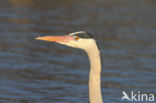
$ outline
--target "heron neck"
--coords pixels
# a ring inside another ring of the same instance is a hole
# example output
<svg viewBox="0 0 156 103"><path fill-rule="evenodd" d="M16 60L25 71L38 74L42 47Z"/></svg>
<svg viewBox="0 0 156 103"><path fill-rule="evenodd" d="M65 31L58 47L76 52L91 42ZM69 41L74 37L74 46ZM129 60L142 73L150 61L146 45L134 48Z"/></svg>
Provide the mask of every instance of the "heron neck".
<svg viewBox="0 0 156 103"><path fill-rule="evenodd" d="M90 67L89 82L89 95L90 103L103 103L102 99L101 88L100 83L101 85L101 66L100 51L98 49L97 45L95 49L94 47L94 50L89 50L88 53L87 51L90 62Z"/></svg>

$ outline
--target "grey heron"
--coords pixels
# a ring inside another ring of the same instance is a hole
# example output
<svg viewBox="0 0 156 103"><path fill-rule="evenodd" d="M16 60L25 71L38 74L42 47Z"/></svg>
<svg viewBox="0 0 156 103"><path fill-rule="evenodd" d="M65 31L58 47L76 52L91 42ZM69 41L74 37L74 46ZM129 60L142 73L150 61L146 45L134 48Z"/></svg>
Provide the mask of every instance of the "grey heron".
<svg viewBox="0 0 156 103"><path fill-rule="evenodd" d="M79 31L77 32L71 33L67 35L63 36L46 36L38 37L35 39L40 40L54 42L68 46L81 49L85 51L87 54L89 58L90 64L89 82L89 99L90 103L101 103L103 102L102 98L101 89L101 64L100 51L95 40L92 35L87 32L83 31Z"/></svg>

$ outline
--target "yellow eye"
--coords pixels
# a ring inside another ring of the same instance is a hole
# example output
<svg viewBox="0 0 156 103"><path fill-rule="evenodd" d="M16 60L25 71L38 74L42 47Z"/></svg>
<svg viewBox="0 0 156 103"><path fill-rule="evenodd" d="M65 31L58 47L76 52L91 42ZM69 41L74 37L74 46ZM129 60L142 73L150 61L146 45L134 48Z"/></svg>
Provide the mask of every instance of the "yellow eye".
<svg viewBox="0 0 156 103"><path fill-rule="evenodd" d="M75 38L76 41L80 39L79 38L77 35Z"/></svg>

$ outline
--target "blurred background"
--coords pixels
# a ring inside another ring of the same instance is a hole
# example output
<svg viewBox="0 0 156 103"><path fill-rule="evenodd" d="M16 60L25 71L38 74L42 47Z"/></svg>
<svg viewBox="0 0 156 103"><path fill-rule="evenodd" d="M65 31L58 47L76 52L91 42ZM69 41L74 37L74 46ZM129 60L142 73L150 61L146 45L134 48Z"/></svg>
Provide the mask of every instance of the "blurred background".
<svg viewBox="0 0 156 103"><path fill-rule="evenodd" d="M94 35L101 48L102 62L102 80L101 84L104 103L121 103L122 91L129 93L132 91L139 91L142 93L152 93L156 95L156 16L156 0L1 0L0 3L0 103L88 103L88 86L89 64L88 58L83 51L58 44L34 40L34 38L38 36L49 35L62 35L81 30L87 31Z"/></svg>

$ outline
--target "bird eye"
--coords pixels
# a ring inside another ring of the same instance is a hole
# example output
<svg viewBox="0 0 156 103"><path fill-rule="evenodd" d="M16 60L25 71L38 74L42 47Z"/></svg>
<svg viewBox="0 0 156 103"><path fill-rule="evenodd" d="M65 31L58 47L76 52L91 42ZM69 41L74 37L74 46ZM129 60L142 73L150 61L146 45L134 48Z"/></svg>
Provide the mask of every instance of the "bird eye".
<svg viewBox="0 0 156 103"><path fill-rule="evenodd" d="M75 38L76 41L80 39L79 38L77 35Z"/></svg>

